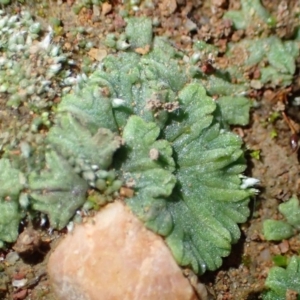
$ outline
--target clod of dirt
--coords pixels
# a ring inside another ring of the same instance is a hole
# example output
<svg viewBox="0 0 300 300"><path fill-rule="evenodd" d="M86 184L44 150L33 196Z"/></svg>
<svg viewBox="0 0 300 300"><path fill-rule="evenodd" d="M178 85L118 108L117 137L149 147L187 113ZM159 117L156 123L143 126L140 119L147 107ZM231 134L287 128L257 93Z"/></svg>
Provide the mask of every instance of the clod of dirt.
<svg viewBox="0 0 300 300"><path fill-rule="evenodd" d="M169 16L173 13L174 13L177 7L177 5L176 0L164 0L159 4L159 8L160 10L162 15L165 16Z"/></svg>
<svg viewBox="0 0 300 300"><path fill-rule="evenodd" d="M52 286L59 299L68 300L83 299L98 300L100 294L102 299L133 299L154 300L158 299L171 300L192 300L197 298L187 278L185 278L181 270L176 263L170 251L165 244L162 238L146 229L142 223L120 202L114 202L103 209L91 220L77 226L72 234L67 235L50 256L48 263L48 272Z"/></svg>
<svg viewBox="0 0 300 300"><path fill-rule="evenodd" d="M41 244L41 240L40 235L38 232L31 228L26 228L19 236L13 248L17 253L22 254L30 254L38 250Z"/></svg>

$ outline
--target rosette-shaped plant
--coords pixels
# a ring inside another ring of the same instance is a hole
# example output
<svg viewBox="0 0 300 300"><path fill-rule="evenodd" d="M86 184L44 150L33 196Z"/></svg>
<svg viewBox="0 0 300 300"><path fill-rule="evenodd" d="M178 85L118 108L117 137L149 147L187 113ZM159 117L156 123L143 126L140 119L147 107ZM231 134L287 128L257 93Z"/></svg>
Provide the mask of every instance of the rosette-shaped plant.
<svg viewBox="0 0 300 300"><path fill-rule="evenodd" d="M46 168L40 172L31 172L28 181L28 193L32 209L47 213L52 227L62 228L85 202L87 189L94 190L95 195L101 198L101 205L116 196L121 185L133 191L133 196L125 198L126 203L148 228L164 237L179 265L190 267L199 274L219 267L222 262L221 258L230 254L231 244L236 242L240 236L238 224L245 222L249 214L248 204L249 198L256 191L250 187L257 181L241 176L246 167L239 137L227 130L229 123L247 124L250 104L246 98L226 95L218 103L206 94L206 90L196 73L192 72L186 59L163 38L152 39L151 21L143 18L128 20L126 31L128 44L132 46L127 51L108 56L99 67L86 81L79 84L72 94L64 96L57 109L55 124L49 131L47 141L50 149L46 156Z"/></svg>
<svg viewBox="0 0 300 300"><path fill-rule="evenodd" d="M245 124L248 119L249 102L243 97L232 97L231 102L225 97L226 104L217 103L207 95L201 81L189 75L189 65L183 63L182 56L162 38L151 39L151 22L146 19L132 19L128 22L127 33L128 43L132 45L131 50L114 56L108 56L99 68L76 92L65 97L58 108L59 114L58 120L63 120L67 115L83 126L93 135L101 128L106 128L122 137L123 145L115 154L112 166L117 172L124 185L134 189L134 196L126 199L126 203L148 228L165 237L167 243L171 249L175 258L180 265L192 267L195 272L202 273L207 269L213 270L221 265L221 258L230 253L231 244L237 241L240 236L239 223L245 222L249 214L248 203L249 197L256 191L248 188L246 179L240 176L246 167L241 148L242 140L227 130L228 120L235 120L234 115L238 114L236 107L246 107L239 116ZM50 132L50 142L56 146L66 144L67 135L54 134L55 127ZM148 38L141 39L139 35L144 35ZM78 144L68 148L78 148ZM143 32L139 31L139 27L143 28ZM148 48L152 49L147 53Z"/></svg>

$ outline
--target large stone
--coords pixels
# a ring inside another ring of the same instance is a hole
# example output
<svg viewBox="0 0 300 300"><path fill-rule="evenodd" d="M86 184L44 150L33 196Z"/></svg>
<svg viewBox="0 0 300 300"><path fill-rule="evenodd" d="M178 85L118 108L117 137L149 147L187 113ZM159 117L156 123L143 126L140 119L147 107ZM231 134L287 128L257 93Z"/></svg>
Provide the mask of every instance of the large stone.
<svg viewBox="0 0 300 300"><path fill-rule="evenodd" d="M183 275L162 238L148 230L144 226L120 201L106 206L96 216L85 223L75 227L74 231L62 240L51 255L48 264L48 272L52 286L59 299L64 300L156 300L188 300L197 299L189 282Z"/></svg>

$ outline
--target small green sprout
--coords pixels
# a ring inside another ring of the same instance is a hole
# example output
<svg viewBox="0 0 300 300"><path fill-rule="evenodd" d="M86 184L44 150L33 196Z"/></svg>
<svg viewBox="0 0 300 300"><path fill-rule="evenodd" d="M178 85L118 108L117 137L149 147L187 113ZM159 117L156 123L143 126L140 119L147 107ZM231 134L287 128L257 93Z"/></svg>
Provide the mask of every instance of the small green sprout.
<svg viewBox="0 0 300 300"><path fill-rule="evenodd" d="M267 20L266 24L267 22L267 25L271 28L275 28L277 24L277 21L275 17L274 16L270 16Z"/></svg>
<svg viewBox="0 0 300 300"><path fill-rule="evenodd" d="M270 133L271 140L272 139L277 138L278 134L276 130L273 128Z"/></svg>
<svg viewBox="0 0 300 300"><path fill-rule="evenodd" d="M248 268L250 267L252 262L251 257L250 255L244 254L242 257L242 261L243 265L247 267Z"/></svg>
<svg viewBox="0 0 300 300"><path fill-rule="evenodd" d="M273 111L275 112L272 112L268 118L268 122L271 123L273 123L281 116L279 112L277 111Z"/></svg>
<svg viewBox="0 0 300 300"><path fill-rule="evenodd" d="M261 150L259 149L257 150L252 150L250 151L250 155L253 159L258 160L260 160L261 156L260 155Z"/></svg>
<svg viewBox="0 0 300 300"><path fill-rule="evenodd" d="M280 255L275 255L272 259L275 265L279 267L286 267L288 263L288 258L286 256Z"/></svg>

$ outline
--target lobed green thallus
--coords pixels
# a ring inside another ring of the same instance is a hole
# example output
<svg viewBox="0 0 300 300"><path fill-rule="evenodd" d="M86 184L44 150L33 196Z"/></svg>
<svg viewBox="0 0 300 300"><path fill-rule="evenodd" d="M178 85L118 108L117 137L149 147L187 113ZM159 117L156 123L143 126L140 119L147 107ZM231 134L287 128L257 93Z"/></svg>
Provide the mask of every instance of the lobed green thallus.
<svg viewBox="0 0 300 300"><path fill-rule="evenodd" d="M229 124L248 124L250 103L246 98L226 95L215 101L208 95L198 71L194 72L182 53L174 49L165 38L152 37L152 25L150 20L145 18L132 18L127 21L126 36L129 47L126 51L107 56L94 73L76 87L74 92L62 97L62 101L58 106L54 124L49 130L45 157L46 163L44 168L22 172L6 158L0 161L5 171L1 175L0 239L4 242L14 242L18 234L18 225L27 210L33 210L47 214L52 228L63 229L86 201L88 189L93 189L107 201L112 201L121 185L134 189L134 196L125 200L127 205L148 228L164 237L179 265L191 267L198 274L218 268L231 249L231 244L237 242L240 236L239 223L244 223L249 215L248 201L250 197L257 191L251 187L258 181L241 175L246 167L241 138L229 131ZM145 56L135 52L135 47L141 48L150 46L150 50ZM226 83L224 78L219 78L215 84ZM233 96L235 86L230 83ZM4 182L9 182L4 190ZM13 220L7 225L7 219Z"/></svg>

